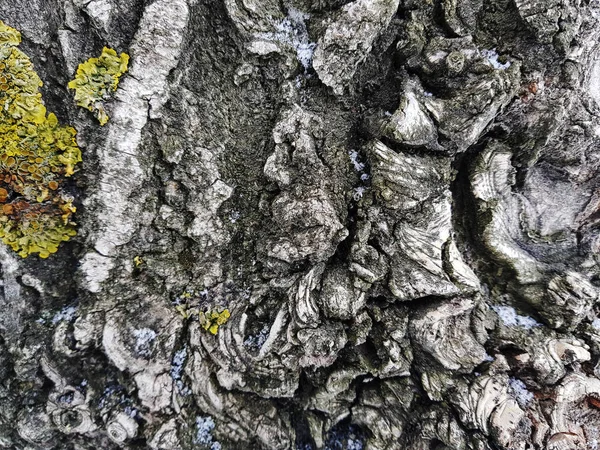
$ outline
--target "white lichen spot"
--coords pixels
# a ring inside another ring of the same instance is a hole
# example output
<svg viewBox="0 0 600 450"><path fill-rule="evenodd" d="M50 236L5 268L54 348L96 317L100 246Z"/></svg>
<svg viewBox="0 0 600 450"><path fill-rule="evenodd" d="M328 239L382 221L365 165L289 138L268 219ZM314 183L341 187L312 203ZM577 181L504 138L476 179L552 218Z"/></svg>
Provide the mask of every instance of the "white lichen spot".
<svg viewBox="0 0 600 450"><path fill-rule="evenodd" d="M235 223L241 216L240 212L236 211L232 211L230 215L229 219L231 223Z"/></svg>
<svg viewBox="0 0 600 450"><path fill-rule="evenodd" d="M358 152L354 150L349 150L348 154L350 161L354 168L354 170L360 174L360 181L365 182L370 178L368 174L363 172L366 167L365 163L360 161L360 156ZM353 195L354 201L359 201L363 196L368 187L364 186L359 186L354 188Z"/></svg>
<svg viewBox="0 0 600 450"><path fill-rule="evenodd" d="M207 444L211 443L212 439L212 431L215 426L214 420L210 416L204 417L197 416L196 419L196 426L197 428L195 437L194 442L198 444Z"/></svg>
<svg viewBox="0 0 600 450"><path fill-rule="evenodd" d="M540 326L542 325L532 318L527 316L518 315L516 311L513 307L509 306L504 306L496 305L491 307L498 315L502 321L506 326L518 326L526 329L530 329L534 327Z"/></svg>
<svg viewBox="0 0 600 450"><path fill-rule="evenodd" d="M509 390L512 394L521 408L526 408L529 404L534 398L534 394L528 391L524 382L516 378L509 378Z"/></svg>
<svg viewBox="0 0 600 450"><path fill-rule="evenodd" d="M175 381L181 379L183 368L187 355L187 349L184 345L184 347L176 352L173 358L170 372L171 376Z"/></svg>
<svg viewBox="0 0 600 450"><path fill-rule="evenodd" d="M357 172L361 172L365 169L365 164L359 161L359 154L356 150L352 150L348 152L348 154L350 159L352 164L353 164L354 168Z"/></svg>
<svg viewBox="0 0 600 450"><path fill-rule="evenodd" d="M126 406L124 409L124 413L129 416L129 417L134 418L136 417L138 413L138 409L134 407L130 406Z"/></svg>
<svg viewBox="0 0 600 450"><path fill-rule="evenodd" d="M62 321L71 322L75 317L77 310L77 306L68 306L61 309L62 310L53 316L52 320L52 324L56 324Z"/></svg>
<svg viewBox="0 0 600 450"><path fill-rule="evenodd" d="M482 50L481 53L482 57L487 59L495 69L505 70L511 66L511 62L507 61L506 63L502 63L498 61L499 56L495 48L490 50Z"/></svg>
<svg viewBox="0 0 600 450"><path fill-rule="evenodd" d="M152 346L157 336L156 332L151 329L147 328L143 328L141 329L137 329L133 331L133 334L136 339L135 347L135 351L138 355L148 357L152 354Z"/></svg>
<svg viewBox="0 0 600 450"><path fill-rule="evenodd" d="M196 434L194 438L194 443L207 446L210 445L210 450L221 450L222 446L218 441L214 441L212 434L213 429L214 431L215 425L214 420L209 416L204 417L198 416L195 421L196 425Z"/></svg>
<svg viewBox="0 0 600 450"><path fill-rule="evenodd" d="M184 347L176 352L173 358L170 373L171 377L174 381L177 388L179 392L182 396L187 396L192 393L190 388L186 386L182 379L183 370L187 356L187 347Z"/></svg>
<svg viewBox="0 0 600 450"><path fill-rule="evenodd" d="M591 324L593 328L600 331L600 318L595 318L592 322L592 324Z"/></svg>
<svg viewBox="0 0 600 450"><path fill-rule="evenodd" d="M121 405L126 413L129 415L137 413L137 409L132 406L132 401L127 395L125 388L123 386L116 384L110 384L112 385L106 386L98 403L98 407L102 409L106 407L108 408L115 404ZM87 386L87 380L84 385L83 381L81 386Z"/></svg>
<svg viewBox="0 0 600 450"><path fill-rule="evenodd" d="M312 65L313 55L317 44L310 41L307 30L306 21L310 19L310 15L290 6L288 10L288 19L286 19L282 22L281 27L284 31L291 32L292 36L292 45L296 50L298 59L305 69L307 69ZM289 20L289 24L285 22Z"/></svg>
<svg viewBox="0 0 600 450"><path fill-rule="evenodd" d="M352 439L353 438L349 438L346 446L347 450L363 450L363 444L361 441Z"/></svg>
<svg viewBox="0 0 600 450"><path fill-rule="evenodd" d="M366 187L362 186L361 186L354 188L353 200L358 201L363 197L365 190L366 192Z"/></svg>
<svg viewBox="0 0 600 450"><path fill-rule="evenodd" d="M263 33L257 33L256 37L262 39L279 42L284 44L289 45L295 49L298 60L307 71L312 65L313 56L317 43L311 42L308 33L306 22L310 17L310 15L290 6L288 9L288 16L276 25L277 32Z"/></svg>
<svg viewBox="0 0 600 450"><path fill-rule="evenodd" d="M266 341L268 337L270 332L270 328L268 324L265 324L261 330L261 331L254 335L248 336L244 342L244 346L252 348L259 350L263 346Z"/></svg>

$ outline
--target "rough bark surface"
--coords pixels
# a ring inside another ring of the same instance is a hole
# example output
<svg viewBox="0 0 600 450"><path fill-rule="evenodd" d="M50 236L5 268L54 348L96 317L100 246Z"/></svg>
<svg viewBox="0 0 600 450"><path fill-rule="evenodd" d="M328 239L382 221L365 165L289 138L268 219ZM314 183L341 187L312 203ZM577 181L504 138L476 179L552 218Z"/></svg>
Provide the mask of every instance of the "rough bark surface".
<svg viewBox="0 0 600 450"><path fill-rule="evenodd" d="M587 0L0 0L0 19L23 34L21 49L31 58L44 84L42 91L47 108L76 129L84 161L69 187L77 205L78 236L46 260L23 258L1 246L0 385L0 449L229 449L592 450L600 448L600 269L600 1ZM89 111L77 107L66 87L79 63L99 54L104 45L131 55L130 69L105 107L111 120L102 128ZM226 308L232 316L213 334L204 329L193 311L208 312Z"/></svg>

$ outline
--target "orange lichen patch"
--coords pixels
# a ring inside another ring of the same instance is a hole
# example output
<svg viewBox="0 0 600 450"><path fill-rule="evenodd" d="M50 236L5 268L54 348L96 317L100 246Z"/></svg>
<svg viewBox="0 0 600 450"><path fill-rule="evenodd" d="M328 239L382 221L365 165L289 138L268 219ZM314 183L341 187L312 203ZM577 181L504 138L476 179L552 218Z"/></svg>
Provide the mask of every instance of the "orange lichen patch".
<svg viewBox="0 0 600 450"><path fill-rule="evenodd" d="M59 244L75 235L75 225L71 220L74 209L69 198L59 189L64 178L73 174L75 165L81 161L81 153L75 141L76 131L71 127L60 126L54 113L47 114L39 89L42 83L28 57L16 47L20 44L20 32L0 22L0 185L0 202L4 203L11 199L9 203L2 205L0 217L0 239L24 257L36 252L43 259L57 250Z"/></svg>

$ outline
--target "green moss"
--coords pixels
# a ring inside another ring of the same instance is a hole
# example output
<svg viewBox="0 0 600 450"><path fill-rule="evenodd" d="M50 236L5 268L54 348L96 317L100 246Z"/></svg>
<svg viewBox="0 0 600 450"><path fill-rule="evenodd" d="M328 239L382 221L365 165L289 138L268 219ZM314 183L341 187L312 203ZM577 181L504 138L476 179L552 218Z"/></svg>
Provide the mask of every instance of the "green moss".
<svg viewBox="0 0 600 450"><path fill-rule="evenodd" d="M77 234L71 217L75 210L70 199L63 193L61 187L65 179L74 173L76 164L81 161L81 153L75 141L76 131L71 127L60 126L54 113L47 114L39 88L43 85L28 57L17 48L21 39L19 32L0 21L0 219L0 238L23 258L35 253L44 258L57 251L59 244Z"/></svg>
<svg viewBox="0 0 600 450"><path fill-rule="evenodd" d="M75 79L68 83L68 87L75 90L75 99L78 105L83 107L95 113L101 125L105 124L109 118L103 107L103 101L109 97L111 92L116 91L120 78L128 69L129 56L123 52L119 57L115 50L105 47L104 48L99 58L91 58L87 61L79 65L76 74Z"/></svg>

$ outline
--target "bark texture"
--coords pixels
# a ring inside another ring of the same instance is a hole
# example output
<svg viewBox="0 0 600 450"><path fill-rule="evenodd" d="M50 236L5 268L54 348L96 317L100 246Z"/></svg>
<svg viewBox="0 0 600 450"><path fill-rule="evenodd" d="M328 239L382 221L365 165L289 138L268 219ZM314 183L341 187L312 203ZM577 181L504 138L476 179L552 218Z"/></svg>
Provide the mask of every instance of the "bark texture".
<svg viewBox="0 0 600 450"><path fill-rule="evenodd" d="M68 188L77 207L78 236L45 261L33 256L24 259L1 245L0 384L0 449L134 449L527 450L600 449L600 269L600 0L0 0L0 19L24 35L20 49L31 58L42 81L45 106L77 131L84 160ZM67 86L80 62L99 55L105 45L131 56L130 69L104 108L111 120L101 128L91 112L76 106ZM231 317L213 334L202 326L198 316L227 309Z"/></svg>

